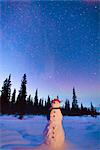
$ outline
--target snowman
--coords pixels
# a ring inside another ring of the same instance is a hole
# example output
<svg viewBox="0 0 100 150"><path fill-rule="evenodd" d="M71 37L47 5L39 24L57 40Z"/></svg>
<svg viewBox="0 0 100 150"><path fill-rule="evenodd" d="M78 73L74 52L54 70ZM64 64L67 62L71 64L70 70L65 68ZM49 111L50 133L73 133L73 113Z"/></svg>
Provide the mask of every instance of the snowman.
<svg viewBox="0 0 100 150"><path fill-rule="evenodd" d="M64 145L64 131L62 125L62 115L60 105L60 101L59 99L55 99L53 100L52 101L52 107L50 109L50 119L46 128L45 133L45 144L46 144L50 147L52 148L50 149L56 149L56 150L60 149L58 150L62 149L62 148Z"/></svg>

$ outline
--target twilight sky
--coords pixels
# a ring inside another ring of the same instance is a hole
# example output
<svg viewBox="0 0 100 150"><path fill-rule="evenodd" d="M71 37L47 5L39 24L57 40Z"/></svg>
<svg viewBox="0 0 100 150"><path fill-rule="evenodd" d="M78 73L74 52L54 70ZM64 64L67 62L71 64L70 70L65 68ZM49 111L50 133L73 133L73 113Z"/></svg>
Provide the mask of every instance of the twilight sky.
<svg viewBox="0 0 100 150"><path fill-rule="evenodd" d="M89 106L91 100L95 106L98 106L100 97L99 90L100 89L99 82L100 81L99 74L100 76L99 65L100 67L98 52L99 54L99 47L100 35L99 28L100 18L99 14L100 8L100 3L92 0L70 1L38 1L26 0L21 2L13 0L5 0L0 2L1 8L1 12L0 41L1 44L0 49L0 90L6 77L11 73L12 75L12 91L14 87L19 90L23 74L26 73L28 82L27 85L27 93L33 95L37 87L39 91L39 97L43 97L46 98L48 94L53 98L59 95L59 98L63 100L68 99L72 100L72 90L73 86L75 86L77 97L80 105L81 102L85 105Z"/></svg>

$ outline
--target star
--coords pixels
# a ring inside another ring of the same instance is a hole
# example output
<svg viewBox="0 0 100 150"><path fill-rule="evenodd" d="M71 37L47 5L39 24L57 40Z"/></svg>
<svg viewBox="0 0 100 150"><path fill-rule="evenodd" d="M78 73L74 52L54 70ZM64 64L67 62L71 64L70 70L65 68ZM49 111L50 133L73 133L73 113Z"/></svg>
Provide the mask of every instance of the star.
<svg viewBox="0 0 100 150"><path fill-rule="evenodd" d="M62 94L65 100L66 96L70 97L71 89L74 85L80 92L80 99L84 100L91 101L90 97L92 96L95 103L98 103L98 99L96 92L91 87L97 87L97 81L96 77L99 76L98 69L99 64L98 51L100 36L98 32L99 30L99 21L98 23L99 15L99 2L94 2L88 3L84 1L64 1L36 1L32 2L28 1L27 2L23 1L21 3L5 1L1 5L1 28L2 34L0 34L0 38L2 45L0 48L0 53L2 56L0 60L2 61L2 67L0 67L0 84L2 87L2 82L7 76L10 73L14 74L15 77L12 82L12 90L16 85L16 90L18 91L20 86L21 74L27 73L28 79L28 95L33 90L38 87L45 95L40 94L40 97L44 97L48 93L52 96L63 93ZM89 91L91 90L91 94Z"/></svg>

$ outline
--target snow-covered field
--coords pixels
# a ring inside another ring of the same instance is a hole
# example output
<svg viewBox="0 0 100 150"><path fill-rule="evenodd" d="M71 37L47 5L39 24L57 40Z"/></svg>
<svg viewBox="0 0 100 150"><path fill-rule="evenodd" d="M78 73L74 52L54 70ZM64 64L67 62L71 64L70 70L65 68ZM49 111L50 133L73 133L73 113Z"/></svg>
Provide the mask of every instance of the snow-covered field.
<svg viewBox="0 0 100 150"><path fill-rule="evenodd" d="M1 114L0 119L0 150L27 150L32 150L40 148L39 150L44 150L43 146L38 146L42 144L44 139L43 132L48 122L47 121L46 117L42 116L25 116L22 121L16 118L18 117L4 115L2 116ZM100 123L99 121L100 117L94 118L89 116L87 117L63 117L63 125L65 133L65 139L66 145L70 145L64 150L100 150L100 127ZM77 147L76 149L71 147ZM46 150L48 150L47 147Z"/></svg>

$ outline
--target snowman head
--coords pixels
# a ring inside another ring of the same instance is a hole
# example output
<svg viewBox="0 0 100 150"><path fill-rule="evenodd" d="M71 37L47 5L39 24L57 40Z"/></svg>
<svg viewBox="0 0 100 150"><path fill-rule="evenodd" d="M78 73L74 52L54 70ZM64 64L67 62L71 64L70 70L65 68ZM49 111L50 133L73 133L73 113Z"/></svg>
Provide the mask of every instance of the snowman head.
<svg viewBox="0 0 100 150"><path fill-rule="evenodd" d="M59 108L60 106L60 100L59 99L55 99L53 100L52 101L52 108Z"/></svg>

